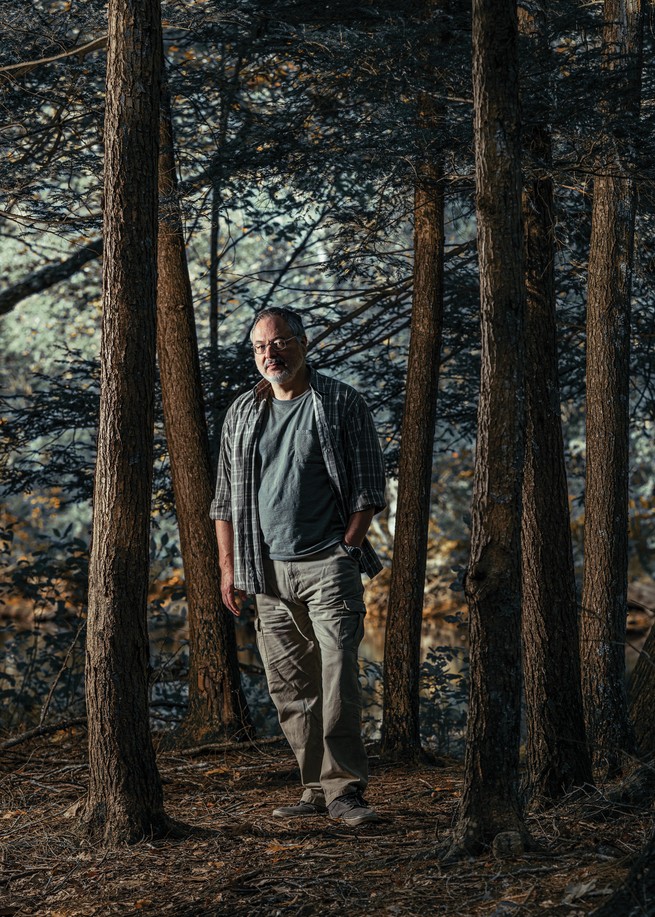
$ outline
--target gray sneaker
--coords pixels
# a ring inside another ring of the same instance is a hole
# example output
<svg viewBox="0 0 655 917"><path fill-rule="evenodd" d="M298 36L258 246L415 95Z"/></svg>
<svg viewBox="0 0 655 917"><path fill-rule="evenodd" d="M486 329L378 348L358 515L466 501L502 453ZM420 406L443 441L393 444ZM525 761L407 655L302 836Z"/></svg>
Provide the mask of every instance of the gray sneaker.
<svg viewBox="0 0 655 917"><path fill-rule="evenodd" d="M337 798L330 803L328 807L329 815L331 819L338 820L349 826L355 827L370 822L380 821L380 818L374 810L367 805L360 792L353 792Z"/></svg>
<svg viewBox="0 0 655 917"><path fill-rule="evenodd" d="M327 813L327 809L325 805L317 802L304 801L302 799L299 803L285 806L280 806L273 810L272 815L279 818L308 817L307 816L323 815Z"/></svg>

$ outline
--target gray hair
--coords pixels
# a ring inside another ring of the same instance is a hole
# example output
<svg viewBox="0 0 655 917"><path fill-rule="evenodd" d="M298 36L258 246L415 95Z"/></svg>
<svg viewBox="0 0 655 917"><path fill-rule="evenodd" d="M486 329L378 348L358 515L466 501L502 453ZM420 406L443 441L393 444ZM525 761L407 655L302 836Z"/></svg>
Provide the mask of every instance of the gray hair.
<svg viewBox="0 0 655 917"><path fill-rule="evenodd" d="M262 310L256 314L250 330L250 338L252 342L255 328L261 319L271 316L274 317L279 317L285 320L294 336L301 338L305 337L305 332L301 316L292 310L280 307L270 307Z"/></svg>

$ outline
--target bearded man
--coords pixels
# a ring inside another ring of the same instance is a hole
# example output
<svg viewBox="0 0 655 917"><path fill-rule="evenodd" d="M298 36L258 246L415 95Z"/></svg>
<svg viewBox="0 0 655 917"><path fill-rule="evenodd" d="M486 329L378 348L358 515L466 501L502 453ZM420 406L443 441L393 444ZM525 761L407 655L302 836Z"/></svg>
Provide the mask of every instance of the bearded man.
<svg viewBox="0 0 655 917"><path fill-rule="evenodd" d="M378 438L370 412L361 396L350 386L321 373L305 361L308 343L300 315L290 310L270 307L256 315L251 331L254 359L263 380L250 392L237 398L228 410L222 430L215 499L209 511L216 524L224 605L238 617L244 596L255 595L257 643L281 726L299 764L303 791L299 802L274 809L273 816L287 818L326 814L353 827L379 818L362 796L369 780L367 757L361 733L361 690L358 674L358 648L363 635L365 610L361 574L375 575L382 566L366 536L374 514L384 508L384 466Z"/></svg>

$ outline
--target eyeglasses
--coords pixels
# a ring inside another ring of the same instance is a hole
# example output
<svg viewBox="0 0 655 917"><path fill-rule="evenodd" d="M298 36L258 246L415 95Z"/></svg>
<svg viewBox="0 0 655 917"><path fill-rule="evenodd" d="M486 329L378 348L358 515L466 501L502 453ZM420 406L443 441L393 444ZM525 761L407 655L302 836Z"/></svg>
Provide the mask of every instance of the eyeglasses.
<svg viewBox="0 0 655 917"><path fill-rule="evenodd" d="M286 349L288 342L298 337L294 335L288 338L277 338L265 343L257 343L253 345L253 349L256 354L261 355L265 353L268 347L270 347L277 351L282 351Z"/></svg>

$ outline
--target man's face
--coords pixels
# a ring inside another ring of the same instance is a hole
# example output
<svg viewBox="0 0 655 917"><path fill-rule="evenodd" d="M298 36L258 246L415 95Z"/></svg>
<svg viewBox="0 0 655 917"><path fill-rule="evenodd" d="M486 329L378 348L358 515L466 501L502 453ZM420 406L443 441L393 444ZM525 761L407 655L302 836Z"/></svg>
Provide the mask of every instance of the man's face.
<svg viewBox="0 0 655 917"><path fill-rule="evenodd" d="M267 346L263 354L255 354L255 359L258 370L264 378L273 383L282 384L289 382L300 372L304 371L307 342L305 336L300 339L296 338L285 320L279 316L264 316L253 329L252 340L253 345L266 344L280 338L286 340L286 348L278 351L274 346Z"/></svg>

